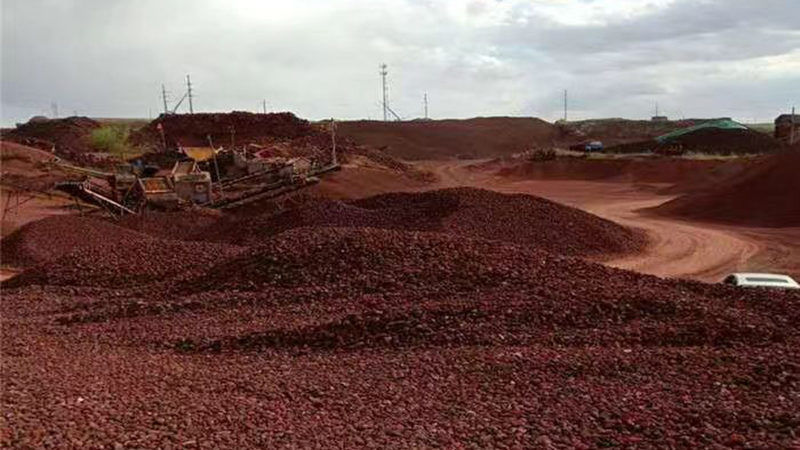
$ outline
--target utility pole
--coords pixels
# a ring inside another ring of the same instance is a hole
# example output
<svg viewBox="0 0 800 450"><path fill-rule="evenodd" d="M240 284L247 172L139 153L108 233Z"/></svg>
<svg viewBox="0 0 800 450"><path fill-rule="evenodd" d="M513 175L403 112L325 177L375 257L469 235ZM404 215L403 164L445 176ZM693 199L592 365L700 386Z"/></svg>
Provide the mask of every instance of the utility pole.
<svg viewBox="0 0 800 450"><path fill-rule="evenodd" d="M424 104L424 115L425 119L428 119L429 118L428 111L428 100L427 93L425 93L423 98Z"/></svg>
<svg viewBox="0 0 800 450"><path fill-rule="evenodd" d="M263 100L262 101L262 109L264 114L268 113L267 112L266 101L265 99Z"/></svg>
<svg viewBox="0 0 800 450"><path fill-rule="evenodd" d="M51 105L52 110L53 118L57 118L59 117L58 104L57 102L52 102Z"/></svg>
<svg viewBox="0 0 800 450"><path fill-rule="evenodd" d="M169 112L168 106L167 103L167 94L165 88L165 87L162 83L162 97L164 110L164 114L168 114Z"/></svg>
<svg viewBox="0 0 800 450"><path fill-rule="evenodd" d="M655 109L655 116L658 117L659 115L659 104L660 103L656 102Z"/></svg>
<svg viewBox="0 0 800 450"><path fill-rule="evenodd" d="M187 94L189 102L189 110L190 114L193 114L193 103L192 86L190 78L190 75L187 74L186 78L187 80Z"/></svg>
<svg viewBox="0 0 800 450"><path fill-rule="evenodd" d="M796 121L795 108L793 105L792 109L791 122L790 141L790 145L793 145L795 141L795 135Z"/></svg>
<svg viewBox="0 0 800 450"><path fill-rule="evenodd" d="M336 125L335 121L332 117L330 121L330 126L332 146L332 161L331 163L333 167L338 165L336 149L336 142L335 135Z"/></svg>
<svg viewBox="0 0 800 450"><path fill-rule="evenodd" d="M568 92L565 88L564 93L564 121L566 122L568 119Z"/></svg>
<svg viewBox="0 0 800 450"><path fill-rule="evenodd" d="M379 66L382 83L382 99L383 117L383 121L388 121L388 93L387 76L388 74L387 65L384 63Z"/></svg>

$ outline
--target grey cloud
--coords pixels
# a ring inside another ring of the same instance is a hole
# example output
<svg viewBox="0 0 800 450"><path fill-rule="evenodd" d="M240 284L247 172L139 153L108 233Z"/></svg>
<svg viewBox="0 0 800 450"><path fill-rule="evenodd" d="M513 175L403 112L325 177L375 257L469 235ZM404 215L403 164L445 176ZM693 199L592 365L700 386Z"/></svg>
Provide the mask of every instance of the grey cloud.
<svg viewBox="0 0 800 450"><path fill-rule="evenodd" d="M789 74L761 69L761 58L779 56L790 59L800 56L800 31L793 21L800 16L800 2L793 0L679 0L641 15L579 26L562 24L536 13L530 2L516 0L504 24L471 24L450 15L452 7L462 8L463 16L477 20L491 15L496 4L485 0L447 4L430 0L310 0L299 5L280 2L157 0L3 0L2 5L2 117L4 125L47 111L52 100L59 103L62 112L77 111L87 115L144 117L158 112L160 83L165 82L175 98L182 93L185 73L191 73L196 85L199 110L256 109L264 97L273 109L290 110L309 118L337 117L348 118L378 117L380 89L377 67L380 62L389 63L393 107L407 117L422 114L421 94L429 92L432 113L439 118L499 114L539 115L552 119L560 117L560 92L565 87L574 92L576 113L587 116L647 116L651 103L673 104L685 115L754 115L765 121L778 114L798 91ZM761 76L730 79L731 64L751 64ZM262 5L257 11L245 10L246 5Z"/></svg>

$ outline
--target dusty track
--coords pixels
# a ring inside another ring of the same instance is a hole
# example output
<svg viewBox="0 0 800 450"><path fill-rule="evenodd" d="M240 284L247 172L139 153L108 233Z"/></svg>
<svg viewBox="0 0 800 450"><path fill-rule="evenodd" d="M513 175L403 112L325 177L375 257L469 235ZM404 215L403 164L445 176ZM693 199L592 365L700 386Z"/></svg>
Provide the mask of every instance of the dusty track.
<svg viewBox="0 0 800 450"><path fill-rule="evenodd" d="M757 228L732 227L652 217L639 213L639 209L658 205L674 197L655 194L654 190L630 183L614 182L592 182L568 180L513 180L465 168L476 161L442 162L421 162L422 166L438 174L442 184L447 186L464 185L480 187L506 192L530 193L586 210L607 219L629 226L646 230L653 243L641 254L605 261L609 265L664 277L680 277L712 282L733 271L782 271L796 276L800 275L800 260L795 243L800 241L800 229L794 228L765 230Z"/></svg>

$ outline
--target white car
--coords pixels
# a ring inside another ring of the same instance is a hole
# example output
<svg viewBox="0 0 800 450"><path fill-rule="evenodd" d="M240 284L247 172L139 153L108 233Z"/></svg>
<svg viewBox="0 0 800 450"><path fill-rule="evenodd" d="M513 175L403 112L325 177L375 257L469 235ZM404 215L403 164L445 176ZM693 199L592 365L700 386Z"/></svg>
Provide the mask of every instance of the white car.
<svg viewBox="0 0 800 450"><path fill-rule="evenodd" d="M800 285L793 279L786 275L763 273L735 273L726 277L723 282L725 284L743 287L766 287L773 288L800 289Z"/></svg>

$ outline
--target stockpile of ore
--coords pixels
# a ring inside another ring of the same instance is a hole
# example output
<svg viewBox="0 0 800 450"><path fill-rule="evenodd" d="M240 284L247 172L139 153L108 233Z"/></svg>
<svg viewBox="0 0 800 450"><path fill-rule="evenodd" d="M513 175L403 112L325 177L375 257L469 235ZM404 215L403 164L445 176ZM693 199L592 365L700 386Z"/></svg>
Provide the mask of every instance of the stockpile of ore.
<svg viewBox="0 0 800 450"><path fill-rule="evenodd" d="M58 155L74 160L81 160L83 153L92 151L89 139L91 132L100 127L99 123L89 118L76 116L62 119L51 119L32 121L20 125L4 134L1 139L49 151L55 150Z"/></svg>
<svg viewBox="0 0 800 450"><path fill-rule="evenodd" d="M178 215L152 215L151 219L132 217L123 221L121 225L162 237L166 234L187 240L203 240L239 245L258 245L265 239L288 230L301 227L344 227L375 228L411 231L433 232L516 243L564 255L579 256L596 256L636 252L646 243L642 234L580 210L562 205L534 196L519 194L504 194L477 188L451 188L417 193L391 193L354 201L315 200L306 205L283 212L222 219L216 222L210 216L198 216L198 220L186 220Z"/></svg>
<svg viewBox="0 0 800 450"><path fill-rule="evenodd" d="M127 248L128 243L148 237L121 227L102 219L86 217L79 217L71 216L53 216L27 224L7 237L0 241L0 254L3 264L19 267L27 267L51 261L68 253L74 249L98 244L115 245L123 248Z"/></svg>
<svg viewBox="0 0 800 450"><path fill-rule="evenodd" d="M40 263L2 286L2 447L17 448L539 448L543 449L654 448L793 448L800 425L800 339L795 325L800 319L800 293L746 289L658 278L610 268L561 254L597 253L581 233L603 233L593 219L536 199L467 190L445 190L431 193L381 196L351 203L322 203L267 217L221 218L213 225L191 228L191 215L152 215L137 231L108 224L83 224L91 232L70 237L71 250L37 257ZM215 243L238 228L223 229L228 220L253 226L239 246ZM297 224L255 236L256 223L278 225L277 218ZM539 229L552 222L561 234L541 239L521 228ZM177 225L162 233L156 230L160 220L186 224L190 231L183 235ZM47 223L55 236L74 231L74 222L60 230L58 220ZM102 236L103 230L123 236L129 245ZM349 224L336 221L339 214L352 219ZM519 212L516 220L504 208Z"/></svg>

